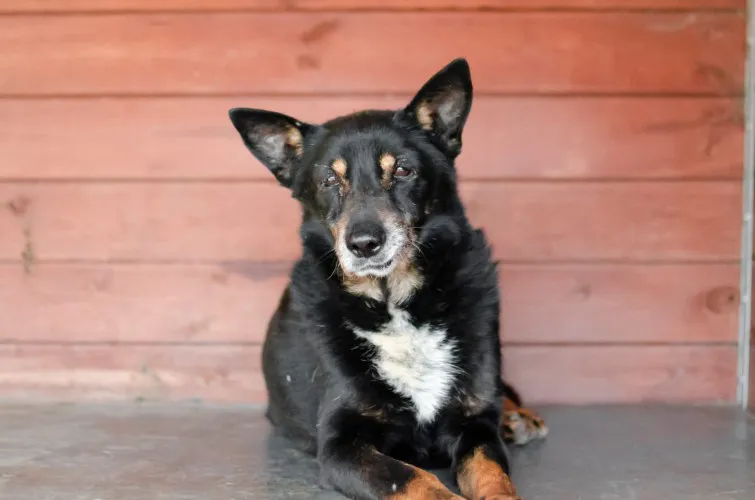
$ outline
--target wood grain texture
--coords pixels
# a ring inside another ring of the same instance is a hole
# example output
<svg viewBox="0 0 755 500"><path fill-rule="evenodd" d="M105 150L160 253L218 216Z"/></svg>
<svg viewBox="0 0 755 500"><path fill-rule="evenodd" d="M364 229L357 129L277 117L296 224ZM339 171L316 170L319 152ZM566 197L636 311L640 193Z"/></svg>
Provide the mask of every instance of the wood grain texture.
<svg viewBox="0 0 755 500"><path fill-rule="evenodd" d="M565 179L725 177L741 179L743 140L741 100L734 98L535 98L478 96L464 135L464 150L458 165L461 179L522 178ZM398 109L409 103L410 95L403 97L359 97L159 98L0 100L0 178L34 179L271 179L270 173L247 152L227 117L227 109L240 105L280 111L314 124L359 109Z"/></svg>
<svg viewBox="0 0 755 500"><path fill-rule="evenodd" d="M244 13L30 16L0 16L0 95L290 93L416 92L428 77L461 53L469 57L477 92L554 93L672 93L741 94L744 70L744 17L737 13L562 13L554 12L470 13L308 13L264 14ZM408 47L423 47L421 57L395 58Z"/></svg>
<svg viewBox="0 0 755 500"><path fill-rule="evenodd" d="M527 261L572 260L734 260L738 254L741 202L740 184L736 182L655 183L649 182L625 183L519 183L502 184L469 182L461 190L472 222L485 228L498 256L504 259Z"/></svg>
<svg viewBox="0 0 755 500"><path fill-rule="evenodd" d="M193 346L73 345L16 345L0 344L0 393L5 397L21 397L27 400L36 397L70 400L93 399L186 399L197 398L233 402L264 402L267 396L261 369L261 348L256 345Z"/></svg>
<svg viewBox="0 0 755 500"><path fill-rule="evenodd" d="M329 10L333 9L364 10L378 9L385 10L446 9L457 10L495 10L552 8L605 9L682 9L686 10L697 9L731 8L742 9L746 7L746 0L513 0L316 0L4 0L0 5L0 12L55 12L135 10L140 11L165 10L230 10L237 9L272 10Z"/></svg>
<svg viewBox="0 0 755 500"><path fill-rule="evenodd" d="M154 265L46 265L42 264L29 276L18 266L0 266L0 316L3 320L0 326L0 342L183 342L262 342L268 322L286 285L290 265L259 264L158 266Z"/></svg>
<svg viewBox="0 0 755 500"><path fill-rule="evenodd" d="M737 345L725 346L585 346L551 347L509 347L504 350L504 374L531 402L551 402L580 404L621 402L628 403L734 402L736 395Z"/></svg>
<svg viewBox="0 0 755 500"><path fill-rule="evenodd" d="M266 394L260 372L260 350L258 346L225 345L221 346L45 345L2 345L0 349L0 392L6 397L42 397L66 400L143 398L152 399L178 399L197 398L216 401L247 402L264 402ZM529 403L693 402L698 403L733 402L736 383L736 346L730 346L542 347L509 347L505 349L505 374L527 397Z"/></svg>
<svg viewBox="0 0 755 500"><path fill-rule="evenodd" d="M0 183L0 259L53 260L145 260L292 261L300 255L298 232L300 209L287 190L273 183L217 183ZM485 228L497 256L507 261L620 260L737 261L739 255L741 204L740 182L710 182L554 183L522 182L511 183L467 182L460 187L472 222Z"/></svg>
<svg viewBox="0 0 755 500"><path fill-rule="evenodd" d="M0 265L0 342L178 342L182 343L231 342L262 342L270 318L287 283L289 265L249 264L217 265L152 265L40 264L28 276L20 265ZM503 265L500 270L503 297L502 336L505 343L664 343L737 342L738 272L736 264L726 265L544 265Z"/></svg>
<svg viewBox="0 0 755 500"><path fill-rule="evenodd" d="M736 342L739 300L738 265L722 265L503 265L500 270L502 295L502 338L506 343L582 343L644 342L653 343Z"/></svg>

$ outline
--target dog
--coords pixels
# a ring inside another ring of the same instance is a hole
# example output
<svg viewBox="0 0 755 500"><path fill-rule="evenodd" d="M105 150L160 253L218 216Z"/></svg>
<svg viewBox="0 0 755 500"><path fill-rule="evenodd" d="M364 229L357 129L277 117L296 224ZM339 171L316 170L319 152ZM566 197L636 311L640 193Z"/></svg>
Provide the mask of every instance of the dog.
<svg viewBox="0 0 755 500"><path fill-rule="evenodd" d="M455 160L462 150L462 131L471 109L473 90L469 64L457 58L429 79L405 108L397 110L366 110L338 117L316 126L275 111L233 107L228 115L247 148L299 202L303 214L300 230L302 252L268 327L262 355L263 370L269 397L266 416L277 429L319 460L321 483L353 499L460 499L512 500L518 497L509 475L506 442L518 444L544 437L548 430L540 417L522 408L518 393L502 380L499 329L499 294L496 265L483 231L470 225L458 193ZM450 466L462 496L457 495L426 469Z"/></svg>

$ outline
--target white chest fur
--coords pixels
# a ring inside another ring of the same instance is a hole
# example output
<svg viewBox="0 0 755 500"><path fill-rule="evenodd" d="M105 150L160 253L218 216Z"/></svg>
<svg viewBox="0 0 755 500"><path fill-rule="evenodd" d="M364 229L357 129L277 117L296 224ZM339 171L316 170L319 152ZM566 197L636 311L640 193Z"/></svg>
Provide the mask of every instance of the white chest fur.
<svg viewBox="0 0 755 500"><path fill-rule="evenodd" d="M447 339L445 330L424 326L416 327L410 322L408 312L389 304L390 321L377 331L369 331L353 328L355 334L371 343L376 349L374 363L377 374L399 394L413 401L419 422L431 422L449 395L457 369L455 363L455 345Z"/></svg>

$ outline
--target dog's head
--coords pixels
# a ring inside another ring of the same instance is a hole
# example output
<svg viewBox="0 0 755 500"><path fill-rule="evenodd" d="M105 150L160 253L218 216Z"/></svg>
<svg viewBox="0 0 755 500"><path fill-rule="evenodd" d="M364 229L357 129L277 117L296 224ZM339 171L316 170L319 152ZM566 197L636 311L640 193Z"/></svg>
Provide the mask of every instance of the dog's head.
<svg viewBox="0 0 755 500"><path fill-rule="evenodd" d="M455 183L454 160L461 150L461 133L471 108L472 88L469 67L465 60L457 58L428 81L405 108L393 111L364 111L337 118L320 125L308 124L276 112L243 108L232 109L229 116L247 147L302 204L306 222L323 224L333 236L333 246L342 271L349 275L381 277L389 275L398 265L412 258L418 231L429 216L460 209Z"/></svg>

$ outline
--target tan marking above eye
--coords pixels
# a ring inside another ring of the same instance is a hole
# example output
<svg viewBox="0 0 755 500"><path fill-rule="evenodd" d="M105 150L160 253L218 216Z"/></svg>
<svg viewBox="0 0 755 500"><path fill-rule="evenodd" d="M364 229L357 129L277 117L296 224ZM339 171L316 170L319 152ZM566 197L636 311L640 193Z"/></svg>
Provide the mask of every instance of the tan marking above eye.
<svg viewBox="0 0 755 500"><path fill-rule="evenodd" d="M379 165L382 170L382 176L381 183L383 187L387 189L391 184L392 179L395 167L396 167L397 161L396 157L392 154L388 153L385 153L380 156L379 161Z"/></svg>
<svg viewBox="0 0 755 500"><path fill-rule="evenodd" d="M381 169L385 171L391 170L395 167L396 163L396 157L390 153L386 153L380 156L379 162Z"/></svg>
<svg viewBox="0 0 755 500"><path fill-rule="evenodd" d="M331 166L332 170L336 172L341 178L345 177L348 167L346 162L342 158L338 158L332 162Z"/></svg>

